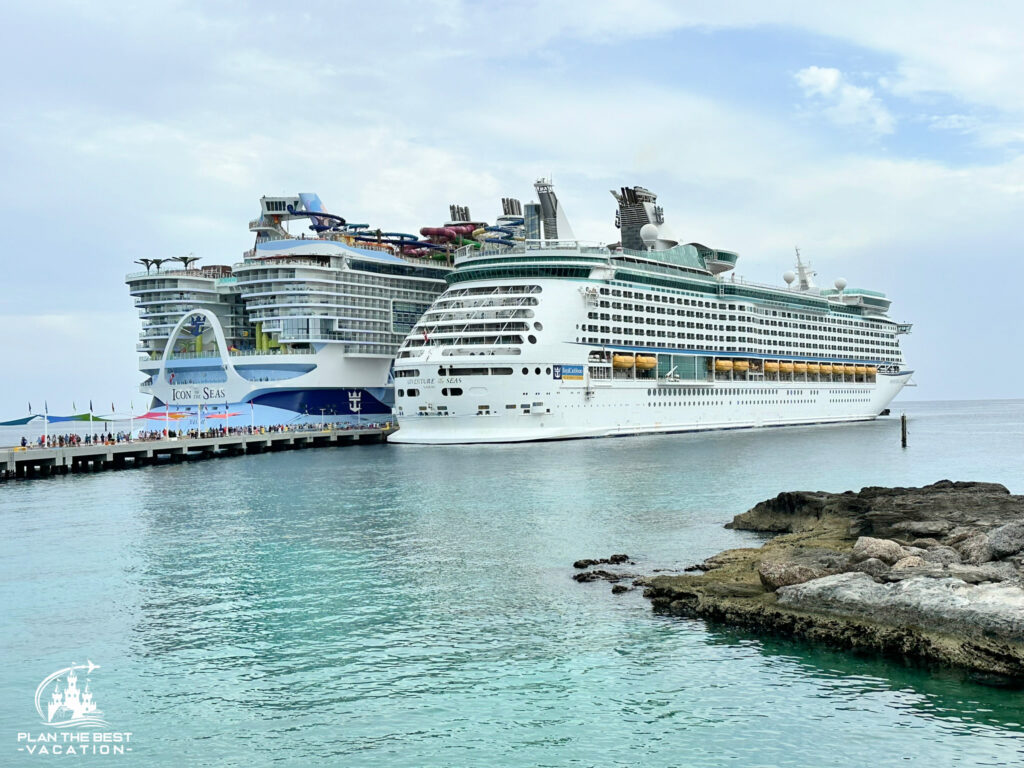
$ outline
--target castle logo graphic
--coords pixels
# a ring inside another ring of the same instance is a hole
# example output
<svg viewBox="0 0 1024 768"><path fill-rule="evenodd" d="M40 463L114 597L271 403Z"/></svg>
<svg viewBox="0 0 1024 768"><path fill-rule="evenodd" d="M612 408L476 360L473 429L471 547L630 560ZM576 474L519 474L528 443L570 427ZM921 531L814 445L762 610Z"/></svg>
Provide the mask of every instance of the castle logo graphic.
<svg viewBox="0 0 1024 768"><path fill-rule="evenodd" d="M35 708L43 724L53 728L106 728L110 725L103 717L103 713L98 707L91 689L91 674L100 667L89 661L84 665L74 664L51 674L40 683L35 692ZM87 679L80 688L78 671L83 671ZM50 697L43 701L48 692Z"/></svg>

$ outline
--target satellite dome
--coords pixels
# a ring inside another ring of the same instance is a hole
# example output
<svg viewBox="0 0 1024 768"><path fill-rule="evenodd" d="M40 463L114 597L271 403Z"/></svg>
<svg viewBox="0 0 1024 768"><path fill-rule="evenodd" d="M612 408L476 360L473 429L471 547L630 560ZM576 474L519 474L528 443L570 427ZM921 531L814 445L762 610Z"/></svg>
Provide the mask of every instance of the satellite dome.
<svg viewBox="0 0 1024 768"><path fill-rule="evenodd" d="M837 290L841 292L846 288L847 284L847 280L843 278L839 278L835 280L834 285Z"/></svg>
<svg viewBox="0 0 1024 768"><path fill-rule="evenodd" d="M647 247L651 247L656 243L659 238L659 231L658 226L652 223L647 223L642 226L639 233L642 240Z"/></svg>
<svg viewBox="0 0 1024 768"><path fill-rule="evenodd" d="M796 279L796 275L791 271L786 271L783 275L783 279L787 285L791 285Z"/></svg>

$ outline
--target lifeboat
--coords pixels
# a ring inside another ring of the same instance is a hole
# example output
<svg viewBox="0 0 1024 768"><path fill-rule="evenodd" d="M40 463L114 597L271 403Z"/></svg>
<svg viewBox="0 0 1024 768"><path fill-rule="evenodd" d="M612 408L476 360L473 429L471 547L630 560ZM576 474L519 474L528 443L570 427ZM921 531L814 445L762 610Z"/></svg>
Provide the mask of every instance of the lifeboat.
<svg viewBox="0 0 1024 768"><path fill-rule="evenodd" d="M779 363L776 361L766 361L764 364L764 369L765 373L779 373Z"/></svg>
<svg viewBox="0 0 1024 768"><path fill-rule="evenodd" d="M832 375L834 371L833 370L833 364L823 363L819 365L820 373L822 375Z"/></svg>
<svg viewBox="0 0 1024 768"><path fill-rule="evenodd" d="M798 374L806 374L808 371L808 365L803 362L795 362L793 368L794 366L794 372Z"/></svg>
<svg viewBox="0 0 1024 768"><path fill-rule="evenodd" d="M877 366L866 366L866 374L872 377L876 376L877 372Z"/></svg>
<svg viewBox="0 0 1024 768"><path fill-rule="evenodd" d="M634 355L614 354L613 357L613 367L617 369L628 369L634 367Z"/></svg>
<svg viewBox="0 0 1024 768"><path fill-rule="evenodd" d="M794 369L794 364L788 361L784 361L779 364L779 369L781 373L785 374L789 374L793 373Z"/></svg>
<svg viewBox="0 0 1024 768"><path fill-rule="evenodd" d="M636 368L640 370L650 370L655 368L657 364L657 358L654 356L636 355L635 362Z"/></svg>
<svg viewBox="0 0 1024 768"><path fill-rule="evenodd" d="M851 376L855 375L856 371L856 367L853 365L845 365L844 370L845 374Z"/></svg>
<svg viewBox="0 0 1024 768"><path fill-rule="evenodd" d="M715 371L721 373L734 371L734 365L732 360L726 360L719 359L715 361Z"/></svg>
<svg viewBox="0 0 1024 768"><path fill-rule="evenodd" d="M733 362L733 371L737 373L745 373L749 370L750 366L749 362L745 360L738 360Z"/></svg>
<svg viewBox="0 0 1024 768"><path fill-rule="evenodd" d="M806 366L808 374L814 375L818 375L821 371L821 366L817 363L808 363Z"/></svg>
<svg viewBox="0 0 1024 768"><path fill-rule="evenodd" d="M858 376L862 376L867 374L867 367L863 365L856 365L855 368L855 372Z"/></svg>

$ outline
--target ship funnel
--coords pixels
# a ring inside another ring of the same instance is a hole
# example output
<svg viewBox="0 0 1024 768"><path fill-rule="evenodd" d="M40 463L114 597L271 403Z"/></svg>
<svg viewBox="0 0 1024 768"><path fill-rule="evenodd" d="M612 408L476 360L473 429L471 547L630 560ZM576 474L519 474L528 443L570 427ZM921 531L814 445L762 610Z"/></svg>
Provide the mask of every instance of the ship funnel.
<svg viewBox="0 0 1024 768"><path fill-rule="evenodd" d="M617 192L612 189L611 193L618 203L615 224L621 231L621 244L624 249L643 250L651 247L657 250L664 250L675 246L679 243L668 231L665 224L663 207L656 205L657 195L642 186L635 186L631 188L623 187ZM645 239L642 233L649 224L654 228L646 230L649 236ZM657 238L651 238L652 233L657 233Z"/></svg>
<svg viewBox="0 0 1024 768"><path fill-rule="evenodd" d="M513 198L502 198L502 203L503 215L508 216L522 216L522 206L520 200Z"/></svg>
<svg viewBox="0 0 1024 768"><path fill-rule="evenodd" d="M453 223L470 223L470 213L468 207L455 204L449 205L450 211L450 221Z"/></svg>

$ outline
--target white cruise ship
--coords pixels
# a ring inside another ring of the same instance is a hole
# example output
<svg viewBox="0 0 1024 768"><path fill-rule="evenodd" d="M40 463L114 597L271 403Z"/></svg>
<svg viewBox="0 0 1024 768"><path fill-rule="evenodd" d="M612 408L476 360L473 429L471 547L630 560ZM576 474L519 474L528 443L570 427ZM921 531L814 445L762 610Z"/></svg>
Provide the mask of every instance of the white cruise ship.
<svg viewBox="0 0 1024 768"><path fill-rule="evenodd" d="M738 259L737 253L679 241L670 233L654 194L640 186L615 192L621 243L594 247L576 241L549 182L536 183L539 202L527 205L511 237L457 253L448 287L405 338L395 364L397 432L389 438L392 442L436 444L508 442L857 421L876 419L909 380L897 339L912 327L889 318L890 301L880 292L849 288L843 279L827 290L814 286L814 274L797 254L797 271L784 274L786 286L757 285L728 274Z"/></svg>
<svg viewBox="0 0 1024 768"><path fill-rule="evenodd" d="M195 427L206 418L231 418L236 426L304 422L344 422L388 418L394 401L389 375L395 351L421 314L443 290L451 256L442 248L411 235L373 231L326 212L316 194L261 198L261 216L250 223L256 245L232 266L197 266L193 257L139 260L147 269L125 278L142 318L140 369L147 377L139 389L152 397L152 418L172 418L180 428ZM296 220L312 232L294 237L286 227Z"/></svg>

